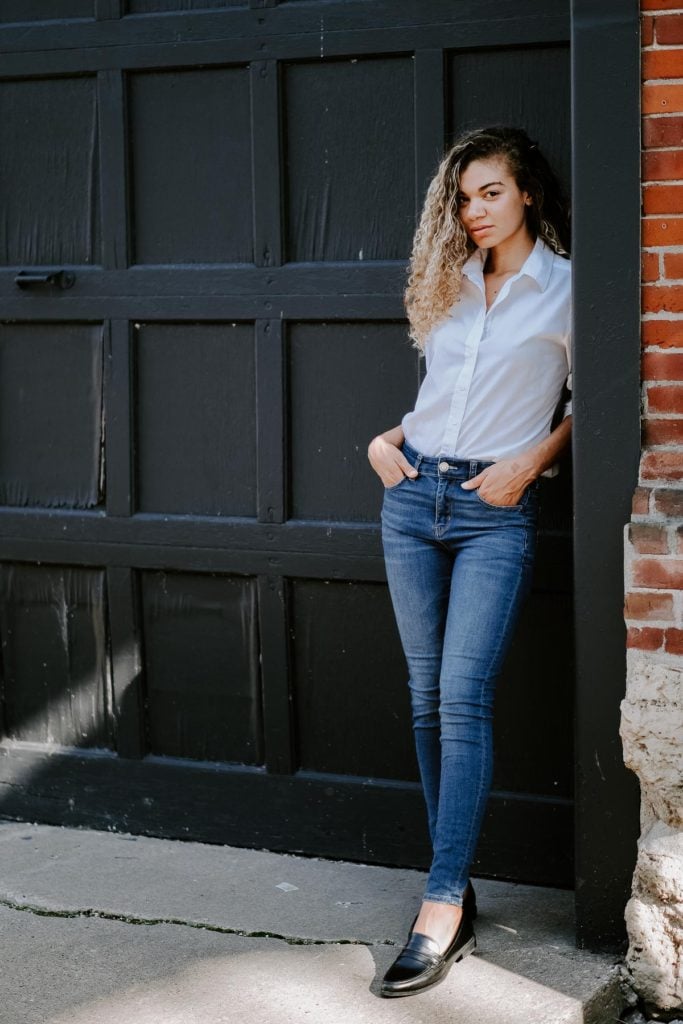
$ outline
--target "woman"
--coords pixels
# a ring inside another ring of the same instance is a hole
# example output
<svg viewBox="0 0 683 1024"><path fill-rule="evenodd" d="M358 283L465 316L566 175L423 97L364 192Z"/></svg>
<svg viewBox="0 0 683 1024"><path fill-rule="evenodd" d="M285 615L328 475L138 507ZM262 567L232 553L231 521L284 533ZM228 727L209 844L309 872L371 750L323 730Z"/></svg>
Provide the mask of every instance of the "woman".
<svg viewBox="0 0 683 1024"><path fill-rule="evenodd" d="M477 945L472 925L477 909L469 875L490 788L492 771L492 715L495 685L531 580L537 529L540 476L557 473L556 459L571 441L571 402L564 407L564 420L550 432L564 386L571 388L569 213L558 182L539 148L520 128L494 127L462 135L444 157L430 186L414 243L405 298L411 337L425 355L427 371L414 406L399 425L371 440L367 457L385 486L382 513L382 536L389 588L408 669L415 742L434 853L423 899L407 943L382 980L382 996L407 996L431 987Z"/></svg>

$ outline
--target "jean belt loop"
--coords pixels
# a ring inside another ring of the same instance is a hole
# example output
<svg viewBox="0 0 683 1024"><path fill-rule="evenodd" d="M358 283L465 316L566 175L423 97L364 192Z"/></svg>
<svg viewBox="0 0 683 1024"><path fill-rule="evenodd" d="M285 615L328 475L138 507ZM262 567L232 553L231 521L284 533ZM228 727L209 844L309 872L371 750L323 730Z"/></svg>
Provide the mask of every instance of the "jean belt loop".
<svg viewBox="0 0 683 1024"><path fill-rule="evenodd" d="M469 477L471 478L477 475L477 460L470 460L470 468Z"/></svg>
<svg viewBox="0 0 683 1024"><path fill-rule="evenodd" d="M418 453L415 464L415 469L418 470L423 459L423 455L420 453Z"/></svg>

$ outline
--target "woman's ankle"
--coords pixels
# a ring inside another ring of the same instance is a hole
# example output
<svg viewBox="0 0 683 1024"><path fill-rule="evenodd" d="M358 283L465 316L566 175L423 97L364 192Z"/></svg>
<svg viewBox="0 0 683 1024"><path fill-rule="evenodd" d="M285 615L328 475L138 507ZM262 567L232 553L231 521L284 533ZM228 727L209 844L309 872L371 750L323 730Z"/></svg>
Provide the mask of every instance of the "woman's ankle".
<svg viewBox="0 0 683 1024"><path fill-rule="evenodd" d="M423 901L422 906L415 923L413 931L425 934L434 939L443 953L452 940L462 918L463 908L457 905L430 901Z"/></svg>

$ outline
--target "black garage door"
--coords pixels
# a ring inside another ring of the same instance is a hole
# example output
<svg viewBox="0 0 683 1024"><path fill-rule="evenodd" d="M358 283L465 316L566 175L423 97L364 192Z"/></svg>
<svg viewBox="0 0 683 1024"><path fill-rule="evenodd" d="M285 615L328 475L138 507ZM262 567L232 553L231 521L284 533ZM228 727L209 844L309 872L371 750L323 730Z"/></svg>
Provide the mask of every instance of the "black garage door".
<svg viewBox="0 0 683 1024"><path fill-rule="evenodd" d="M462 127L495 121L522 123L538 138L569 183L569 0L423 0L255 3L213 0L5 0L0 11L0 254L0 622L2 665L0 815L408 865L428 863L428 840L410 729L406 673L385 584L379 530L381 487L365 459L369 438L396 423L414 399L421 369L408 340L400 294L421 198L445 145ZM543 481L543 514L535 585L496 698L496 778L473 873L572 886L572 742L571 471L566 461L559 477Z"/></svg>

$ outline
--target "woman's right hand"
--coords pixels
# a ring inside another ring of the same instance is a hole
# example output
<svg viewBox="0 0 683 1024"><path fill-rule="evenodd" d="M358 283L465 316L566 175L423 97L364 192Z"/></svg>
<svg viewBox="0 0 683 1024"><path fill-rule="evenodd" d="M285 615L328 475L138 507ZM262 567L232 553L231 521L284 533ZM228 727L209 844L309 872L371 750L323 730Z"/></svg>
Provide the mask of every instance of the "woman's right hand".
<svg viewBox="0 0 683 1024"><path fill-rule="evenodd" d="M410 464L401 451L398 443L393 440L389 441L386 434L393 435L396 431L390 431L385 434L379 435L372 440L368 448L368 458L373 469L379 476L385 488L398 484L406 476L414 480L418 475L417 470Z"/></svg>

